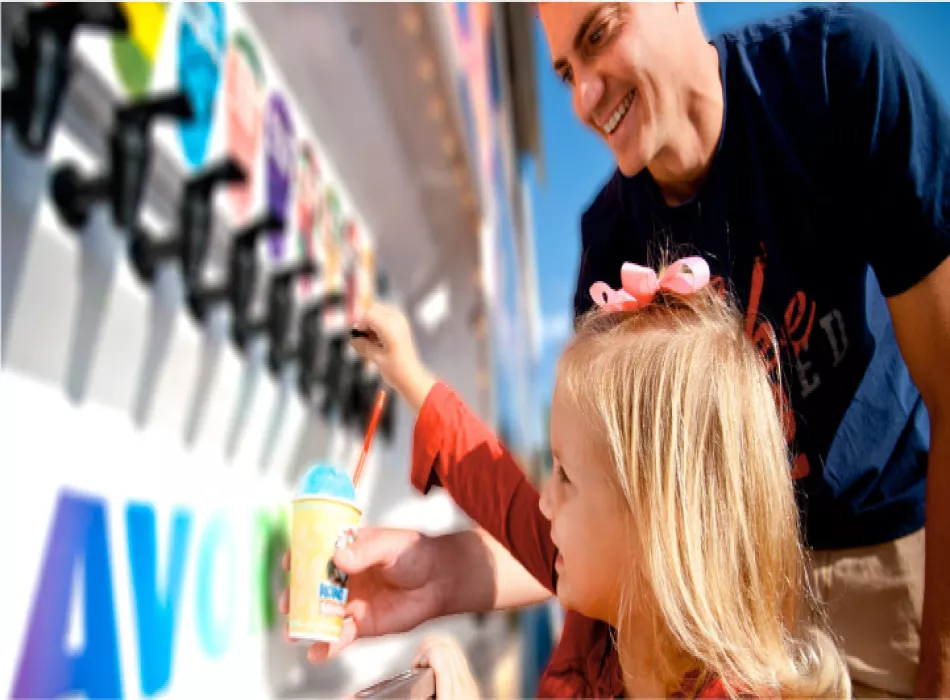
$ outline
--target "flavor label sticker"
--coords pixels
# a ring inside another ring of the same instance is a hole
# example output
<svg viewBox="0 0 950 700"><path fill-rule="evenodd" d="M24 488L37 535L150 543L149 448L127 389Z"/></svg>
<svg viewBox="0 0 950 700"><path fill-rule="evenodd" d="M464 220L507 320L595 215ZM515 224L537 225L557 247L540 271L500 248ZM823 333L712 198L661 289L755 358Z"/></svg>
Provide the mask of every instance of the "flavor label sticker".
<svg viewBox="0 0 950 700"><path fill-rule="evenodd" d="M342 240L343 236L344 220L341 201L338 194L332 186L328 186L325 193L326 204L328 217L327 221L328 229L328 234L339 244Z"/></svg>
<svg viewBox="0 0 950 700"><path fill-rule="evenodd" d="M305 142L301 145L298 160L298 167L296 195L297 252L301 259L318 259L316 228L316 218L318 211L319 183L320 171L316 155L311 144ZM302 294L306 296L310 294L314 282L310 276L302 276L299 282L299 288Z"/></svg>
<svg viewBox="0 0 950 700"><path fill-rule="evenodd" d="M346 300L346 317L348 325L352 325L360 316L360 289L362 273L359 253L361 244L360 229L353 220L347 220L344 224L345 253L343 257L344 279L344 285Z"/></svg>
<svg viewBox="0 0 950 700"><path fill-rule="evenodd" d="M179 83L190 99L195 116L193 120L180 122L179 133L185 161L193 168L202 164L206 157L214 121L214 107L219 85L225 50L225 11L223 3L218 2L182 3L179 32L177 76Z"/></svg>
<svg viewBox="0 0 950 700"><path fill-rule="evenodd" d="M277 93L272 93L268 102L265 120L265 145L267 204L270 212L285 219L285 227L270 231L268 235L268 247L272 260L276 262L283 259L284 251L284 238L292 185L294 165L294 131L289 109L283 97Z"/></svg>
<svg viewBox="0 0 950 700"><path fill-rule="evenodd" d="M123 2L118 4L129 25L128 35L117 34L111 38L110 45L113 63L118 80L129 96L138 97L144 95L149 88L164 29L168 2Z"/></svg>
<svg viewBox="0 0 950 700"><path fill-rule="evenodd" d="M341 245L342 212L338 195L332 186L328 185L324 191L324 200L322 228L323 251L322 268L326 291L339 291L343 289L342 268L343 263Z"/></svg>
<svg viewBox="0 0 950 700"><path fill-rule="evenodd" d="M360 315L365 314L373 304L375 300L376 273L375 256L372 248L367 243L361 252L362 282L360 296Z"/></svg>
<svg viewBox="0 0 950 700"><path fill-rule="evenodd" d="M248 177L245 183L229 187L227 195L234 212L236 224L246 222L253 200L254 189L257 179L257 160L262 139L265 86L264 72L257 51L248 35L242 31L237 31L232 37L225 61L224 91L225 95L225 136L227 153L243 166Z"/></svg>

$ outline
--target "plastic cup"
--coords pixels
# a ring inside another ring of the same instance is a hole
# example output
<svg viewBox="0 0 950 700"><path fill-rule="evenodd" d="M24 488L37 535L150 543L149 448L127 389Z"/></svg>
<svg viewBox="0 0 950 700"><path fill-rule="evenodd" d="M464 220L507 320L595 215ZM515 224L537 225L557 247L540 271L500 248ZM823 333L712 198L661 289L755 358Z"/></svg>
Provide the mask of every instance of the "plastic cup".
<svg viewBox="0 0 950 700"><path fill-rule="evenodd" d="M348 594L345 575L333 565L333 554L337 549L346 546L348 538L354 537L361 518L361 511L355 502L355 491L348 475L329 465L318 464L311 468L304 476L292 505L291 565L290 578L289 634L290 638L314 641L332 642L340 638Z"/></svg>

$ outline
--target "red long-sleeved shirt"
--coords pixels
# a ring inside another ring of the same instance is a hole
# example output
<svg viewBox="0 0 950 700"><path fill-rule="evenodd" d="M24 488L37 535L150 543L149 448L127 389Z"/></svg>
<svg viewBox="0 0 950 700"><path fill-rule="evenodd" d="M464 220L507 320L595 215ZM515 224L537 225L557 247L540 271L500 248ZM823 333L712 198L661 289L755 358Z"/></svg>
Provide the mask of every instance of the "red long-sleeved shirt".
<svg viewBox="0 0 950 700"><path fill-rule="evenodd" d="M411 478L413 486L425 495L435 485L444 487L463 511L502 544L533 576L554 594L556 585L554 563L558 553L550 537L550 522L540 513L538 492L496 436L474 416L447 386L438 382L426 398L415 427ZM538 697L574 697L597 698L623 696L623 684L618 655L612 643L608 624L568 610L560 640L539 683ZM689 674L678 697L725 697L726 693L718 679L697 684L700 674Z"/></svg>

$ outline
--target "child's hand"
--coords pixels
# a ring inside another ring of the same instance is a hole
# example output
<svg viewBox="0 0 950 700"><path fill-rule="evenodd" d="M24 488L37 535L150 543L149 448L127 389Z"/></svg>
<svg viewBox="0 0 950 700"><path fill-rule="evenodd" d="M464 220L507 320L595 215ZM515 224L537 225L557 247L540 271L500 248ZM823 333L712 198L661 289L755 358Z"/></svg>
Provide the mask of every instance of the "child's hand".
<svg viewBox="0 0 950 700"><path fill-rule="evenodd" d="M436 380L422 364L415 348L408 320L398 308L382 303L375 303L363 318L354 325L355 330L369 337L353 337L352 346L365 359L377 365L384 380L389 384L418 412Z"/></svg>
<svg viewBox="0 0 950 700"><path fill-rule="evenodd" d="M339 640L329 644L321 642L312 643L308 651L308 660L315 664L334 657L358 639L375 637L408 631L427 621L444 615L448 598L456 588L451 570L441 565L439 544L436 539L408 530L367 527L359 530L354 541L344 549L335 551L333 561L336 567L348 576L348 598L345 608L346 617ZM285 616L290 612L289 591L285 589L279 596L279 609ZM282 560L283 570L290 572L292 553L286 552ZM285 638L290 642L289 629L285 623Z"/></svg>
<svg viewBox="0 0 950 700"><path fill-rule="evenodd" d="M436 698L462 698L476 700L480 697L479 689L468 663L464 649L453 639L446 637L430 637L420 645L413 666L432 668L435 674Z"/></svg>

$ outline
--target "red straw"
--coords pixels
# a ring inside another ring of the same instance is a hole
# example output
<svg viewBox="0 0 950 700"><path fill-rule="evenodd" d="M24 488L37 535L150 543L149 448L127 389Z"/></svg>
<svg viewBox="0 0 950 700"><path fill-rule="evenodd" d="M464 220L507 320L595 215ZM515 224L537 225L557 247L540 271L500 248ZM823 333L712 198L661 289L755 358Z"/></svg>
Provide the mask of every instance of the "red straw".
<svg viewBox="0 0 950 700"><path fill-rule="evenodd" d="M386 402L387 394L386 389L380 389L378 393L362 448L357 466L353 476L353 481L354 487L358 486L360 480L364 469L366 460L379 419Z"/></svg>

